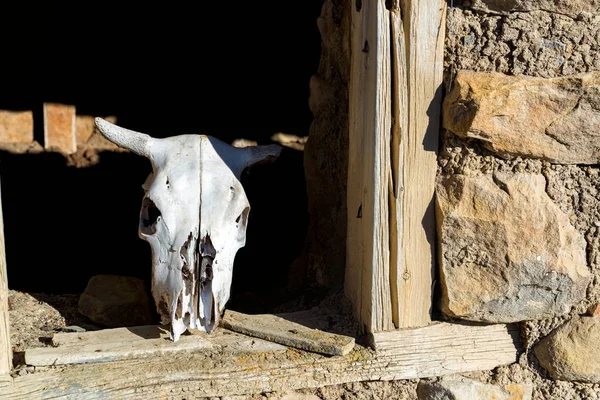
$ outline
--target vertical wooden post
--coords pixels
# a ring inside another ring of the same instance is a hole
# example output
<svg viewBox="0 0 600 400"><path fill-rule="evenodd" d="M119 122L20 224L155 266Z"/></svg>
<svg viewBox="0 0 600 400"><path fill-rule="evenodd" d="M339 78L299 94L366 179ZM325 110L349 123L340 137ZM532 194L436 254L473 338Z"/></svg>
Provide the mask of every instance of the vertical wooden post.
<svg viewBox="0 0 600 400"><path fill-rule="evenodd" d="M365 331L372 332L427 325L430 321L434 258L435 218L433 206L440 116L446 5L444 0L405 0L401 4L396 0L360 0L353 3L351 27L351 67L349 127L348 213L347 261L345 284L346 295L353 301L355 314Z"/></svg>
<svg viewBox="0 0 600 400"><path fill-rule="evenodd" d="M392 22L393 50L392 63L395 76L393 91L397 100L394 115L393 141L398 160L394 160L394 176L399 178L394 187L391 203L394 210L391 225L397 229L391 243L392 253L392 292L394 299L394 324L399 328L423 326L429 324L432 299L433 275L435 260L435 230L434 195L441 110L446 10L446 0L405 0L393 6L390 11Z"/></svg>
<svg viewBox="0 0 600 400"><path fill-rule="evenodd" d="M347 264L345 284L346 295L353 301L355 314L364 329L369 332L393 329L390 284L388 185L390 170L390 140L391 128L390 21L384 0L361 0L353 3L351 27L351 68L349 122L349 161L347 199L348 228L347 233Z"/></svg>
<svg viewBox="0 0 600 400"><path fill-rule="evenodd" d="M10 329L8 311L8 284L6 266L3 219L1 196L1 190L0 193L0 375L9 373L12 367L12 348L10 342Z"/></svg>

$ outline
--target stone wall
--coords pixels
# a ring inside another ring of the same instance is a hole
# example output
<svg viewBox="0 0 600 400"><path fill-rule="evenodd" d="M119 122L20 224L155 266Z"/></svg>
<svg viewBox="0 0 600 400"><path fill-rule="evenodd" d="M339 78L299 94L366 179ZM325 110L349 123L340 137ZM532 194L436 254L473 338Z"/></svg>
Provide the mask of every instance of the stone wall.
<svg viewBox="0 0 600 400"><path fill-rule="evenodd" d="M520 324L526 348L518 363L473 376L478 381L500 385L519 384L529 386L534 399L600 398L600 264L600 2L593 0L571 2L534 0L505 1L476 0L450 3L447 23L444 115L437 187L437 210L441 311L448 319Z"/></svg>
<svg viewBox="0 0 600 400"><path fill-rule="evenodd" d="M600 398L600 256L600 0L455 0L449 1L445 55L444 110L436 190L440 295L439 310L445 319L520 324L525 350L516 364L463 376L420 380L413 394L414 398L507 398L561 399ZM341 284L345 257L347 138L349 0L326 0L318 23L322 36L322 57L318 72L311 81L311 109L315 117L305 153L305 165L311 222L303 256L296 264L290 283L316 283L330 287Z"/></svg>

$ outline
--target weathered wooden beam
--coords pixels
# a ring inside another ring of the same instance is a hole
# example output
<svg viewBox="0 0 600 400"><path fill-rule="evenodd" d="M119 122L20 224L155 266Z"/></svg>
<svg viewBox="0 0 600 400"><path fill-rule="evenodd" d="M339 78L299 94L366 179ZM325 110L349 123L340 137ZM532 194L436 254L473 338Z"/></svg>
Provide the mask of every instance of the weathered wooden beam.
<svg viewBox="0 0 600 400"><path fill-rule="evenodd" d="M457 352L462 356L469 353L469 359L474 361L479 360L486 362L494 362L494 360L485 361L489 357L486 353L501 349L507 350L504 356L515 350L515 343L518 343L519 329L517 325L435 322L430 325L418 328L402 329L391 331L374 333L370 335L373 346L379 355L406 355L409 351L412 355L421 354L438 354L440 360L453 360ZM484 369L474 364L474 370ZM498 354L490 355L493 358Z"/></svg>
<svg viewBox="0 0 600 400"><path fill-rule="evenodd" d="M6 264L4 232L2 207L1 194L0 192L0 375L10 372L12 365L12 349L10 341L9 307L8 304L8 281Z"/></svg>
<svg viewBox="0 0 600 400"><path fill-rule="evenodd" d="M363 329L369 332L393 329L390 284L390 276L388 188L390 171L390 132L391 128L390 19L383 0L364 0L360 6L358 2L352 6L351 45L352 50L350 90L349 125L349 158L347 196L347 262L345 278L345 294L352 300L355 314Z"/></svg>
<svg viewBox="0 0 600 400"><path fill-rule="evenodd" d="M435 260L435 226L434 196L441 111L446 11L446 0L405 0L399 5L393 4L390 13L393 40L392 53L392 62L395 79L392 87L394 109L393 130L392 190L390 194L391 224L393 231L391 245L391 280L394 309L393 318L395 326L399 328L425 326L431 321L430 312L432 303L433 275Z"/></svg>
<svg viewBox="0 0 600 400"><path fill-rule="evenodd" d="M401 6L398 1L366 0L354 4L351 32L352 47L349 124L348 218L347 255L345 291L354 304L354 312L365 331L376 332L398 328L424 326L430 322L434 263L435 221L433 202L438 144L446 3L442 0L404 1Z"/></svg>
<svg viewBox="0 0 600 400"><path fill-rule="evenodd" d="M229 343L231 335L184 335L177 343L169 340L169 332L161 326L151 325L124 328L119 328L77 333L58 333L54 335L51 347L29 349L25 351L25 361L27 365L42 366L114 361L123 359L144 357L181 351L194 351L200 349L214 349ZM262 346L263 351L285 349L277 344L328 355L344 355L350 352L354 346L354 338L347 336L334 334L306 327L300 323L292 321L298 313L282 314L283 317L268 314L260 315L248 315L228 310L221 322L224 327L235 332L265 340ZM247 338L243 336L235 335L241 343ZM258 340L259 344L264 340Z"/></svg>
<svg viewBox="0 0 600 400"><path fill-rule="evenodd" d="M154 355L162 355L179 351L191 351L207 348L214 348L212 342L201 337L193 335L183 336L179 342L170 341L168 332L156 326L145 326L143 327L107 329L101 331L77 333L58 333L53 340L53 347L33 348L25 351L25 361L27 365L43 366L113 361L130 358L139 358Z"/></svg>
<svg viewBox="0 0 600 400"><path fill-rule="evenodd" d="M377 334L374 337L378 352L358 345L347 355L333 357L281 347L281 351L254 351L247 347L263 340L257 339L248 340L245 346L236 346L241 336L231 332L230 345L211 349L201 349L191 352L180 352L141 359L64 366L44 369L40 372L17 377L9 381L0 379L0 398L33 400L45 398L62 399L149 399L167 397L173 398L223 396L289 390L368 380L389 380L421 378L478 370L486 370L515 362L518 354L518 330L504 325L480 326L456 326L444 323L425 327L414 331L406 330Z"/></svg>
<svg viewBox="0 0 600 400"><path fill-rule="evenodd" d="M57 151L66 154L71 154L77 152L75 106L52 103L43 103L44 127L44 148L48 151Z"/></svg>
<svg viewBox="0 0 600 400"><path fill-rule="evenodd" d="M329 355L346 355L351 351L355 344L355 340L353 337L345 336L308 328L301 324L279 316L270 314L249 315L229 310L226 310L224 317L221 321L221 325L230 330L251 336L263 339L298 349Z"/></svg>

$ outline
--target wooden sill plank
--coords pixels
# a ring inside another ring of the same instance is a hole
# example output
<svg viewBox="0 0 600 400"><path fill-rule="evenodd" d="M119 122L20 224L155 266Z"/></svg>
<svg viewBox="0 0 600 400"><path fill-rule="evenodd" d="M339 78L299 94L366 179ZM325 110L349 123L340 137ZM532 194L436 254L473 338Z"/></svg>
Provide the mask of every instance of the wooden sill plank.
<svg viewBox="0 0 600 400"><path fill-rule="evenodd" d="M447 323L436 322L422 328L405 329L383 332L379 332L371 334L372 345L379 355L391 355L404 354L409 351L413 354L424 354L428 355L433 351L444 357L453 358L453 352L456 351L461 354L469 353L468 349L472 349L475 354L485 355L486 351L498 350L498 346L504 346L504 350L509 350L514 347L514 343L508 340L510 336L519 337L518 327L512 325L494 324L490 325ZM507 340L497 340L502 337Z"/></svg>
<svg viewBox="0 0 600 400"><path fill-rule="evenodd" d="M169 338L169 332L161 326L153 325L148 325L144 326L137 326L124 328L104 329L95 331L91 331L70 333L58 333L53 336L52 341L53 346L71 346L120 342L129 342L147 339L164 339Z"/></svg>
<svg viewBox="0 0 600 400"><path fill-rule="evenodd" d="M171 352L184 351L192 351L200 349L209 349L214 347L208 340L195 336L182 336L180 340L176 343L167 338L153 339L143 339L127 342L115 342L92 344L84 344L77 346L69 346L38 348L30 349L25 352L25 361L27 365L42 366L96 362L105 362L137 357L144 357L154 355L163 355Z"/></svg>
<svg viewBox="0 0 600 400"><path fill-rule="evenodd" d="M290 321L279 316L267 314L257 315L249 315L229 310L227 310L221 323L227 329L251 336L267 340L298 349L329 355L346 355L351 351L355 343L355 339L352 337L334 334L314 329L308 328L301 324Z"/></svg>
<svg viewBox="0 0 600 400"><path fill-rule="evenodd" d="M167 354L176 352L201 350L216 351L224 346L233 345L241 346L248 351L272 351L285 350L285 347L272 343L260 341L254 341L254 345L247 346L248 338L222 331L211 337L204 335L183 335L178 342L171 342L168 331L159 326L151 325L126 328L119 328L79 333L57 333L53 339L53 347L37 348L26 350L25 355L26 364L36 366L45 366L99 362L105 362Z"/></svg>
<svg viewBox="0 0 600 400"><path fill-rule="evenodd" d="M477 326L446 324L435 324L412 332L405 330L381 333L374 337L382 351L376 352L357 344L346 356L331 357L289 348L278 351L249 351L247 346L237 347L222 346L212 350L173 353L163 356L113 362L72 365L49 368L45 371L17 377L8 382L0 380L0 399L31 400L46 398L61 399L134 399L203 397L250 394L275 391L281 391L369 380L391 380L421 378L479 370L489 370L501 365L515 363L518 353L518 331L515 327L503 325ZM236 341L244 336L234 334L222 336L234 336ZM410 343L406 346L400 345L404 338ZM251 339L250 343L261 339Z"/></svg>
<svg viewBox="0 0 600 400"><path fill-rule="evenodd" d="M225 343L221 336L195 335L182 336L177 344L169 340L169 332L161 326L151 325L123 328L119 328L79 333L58 333L53 336L53 347L29 349L25 353L25 360L28 365L41 366L113 361L130 358L142 357L179 351L189 351L201 349L212 349ZM222 326L236 332L298 349L329 355L344 355L350 352L354 346L354 338L308 328L301 323L293 322L298 313L279 316L266 314L262 315L249 315L227 310L222 321ZM270 346L269 350L276 350L282 348Z"/></svg>

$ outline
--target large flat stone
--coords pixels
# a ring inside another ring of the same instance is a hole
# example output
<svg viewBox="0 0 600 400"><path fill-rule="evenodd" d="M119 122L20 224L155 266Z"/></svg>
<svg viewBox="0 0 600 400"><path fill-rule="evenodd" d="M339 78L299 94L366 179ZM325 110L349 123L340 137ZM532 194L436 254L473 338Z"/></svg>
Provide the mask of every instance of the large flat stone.
<svg viewBox="0 0 600 400"><path fill-rule="evenodd" d="M550 374L555 380L581 381L593 383L600 383L600 317L580 317L576 316L552 332L538 343L534 348L534 352L540 363Z"/></svg>
<svg viewBox="0 0 600 400"><path fill-rule="evenodd" d="M591 276L586 261L586 243L582 235L571 225L567 216L551 200L545 191L545 177L538 174L517 173L506 174L470 176L456 175L440 182L437 188L437 218L442 290L442 310L449 316L468 320L499 323L505 323L546 318L567 313L573 305L583 299Z"/></svg>
<svg viewBox="0 0 600 400"><path fill-rule="evenodd" d="M550 79L466 71L461 71L457 74L452 91L445 97L443 123L445 128L461 137L481 140L488 149L504 157L524 156L538 158L565 164L600 164L600 71Z"/></svg>

